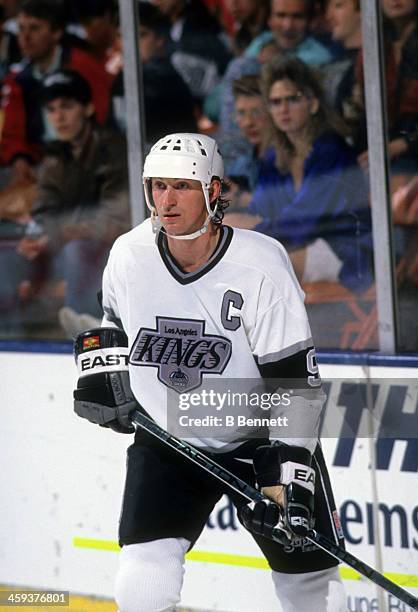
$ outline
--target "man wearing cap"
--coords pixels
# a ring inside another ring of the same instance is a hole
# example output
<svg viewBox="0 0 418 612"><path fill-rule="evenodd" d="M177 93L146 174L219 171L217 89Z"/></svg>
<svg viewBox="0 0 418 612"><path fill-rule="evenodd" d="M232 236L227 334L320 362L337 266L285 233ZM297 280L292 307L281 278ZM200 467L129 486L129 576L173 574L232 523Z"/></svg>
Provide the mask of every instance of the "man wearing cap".
<svg viewBox="0 0 418 612"><path fill-rule="evenodd" d="M22 239L18 246L18 253L35 264L46 257L49 263L49 273L53 278L66 280L65 306L94 315L99 314L96 296L100 287L101 275L109 249L115 238L130 227L128 188L125 142L119 134L96 126L94 122L94 110L89 83L76 72L67 70L55 73L46 78L41 94L43 108L50 128L57 138L49 145L39 171L39 184L38 195L32 211L32 218L40 228L38 237L28 236Z"/></svg>
<svg viewBox="0 0 418 612"><path fill-rule="evenodd" d="M39 94L44 80L47 76L60 69L77 70L90 84L98 122L103 124L107 116L112 78L90 54L80 48L70 45L64 36L65 22L62 5L54 0L25 0L20 5L17 17L19 46L23 59L19 64L14 65L4 81L2 89L2 104L4 116L0 145L0 163L11 168L13 181L31 176L31 167L41 160L45 143L51 140L51 133L39 102Z"/></svg>

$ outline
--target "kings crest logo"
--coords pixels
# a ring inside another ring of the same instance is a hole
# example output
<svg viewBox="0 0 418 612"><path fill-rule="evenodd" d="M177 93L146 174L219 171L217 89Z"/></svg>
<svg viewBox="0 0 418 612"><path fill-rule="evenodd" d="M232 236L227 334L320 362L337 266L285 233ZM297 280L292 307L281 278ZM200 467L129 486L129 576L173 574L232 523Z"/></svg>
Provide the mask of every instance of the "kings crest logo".
<svg viewBox="0 0 418 612"><path fill-rule="evenodd" d="M167 386L181 393L198 387L201 383L203 374L222 374L230 358L232 348L231 341L221 336L205 334L205 321L156 317L157 321L156 329L141 328L132 347L129 362L134 365L158 367L158 379Z"/></svg>

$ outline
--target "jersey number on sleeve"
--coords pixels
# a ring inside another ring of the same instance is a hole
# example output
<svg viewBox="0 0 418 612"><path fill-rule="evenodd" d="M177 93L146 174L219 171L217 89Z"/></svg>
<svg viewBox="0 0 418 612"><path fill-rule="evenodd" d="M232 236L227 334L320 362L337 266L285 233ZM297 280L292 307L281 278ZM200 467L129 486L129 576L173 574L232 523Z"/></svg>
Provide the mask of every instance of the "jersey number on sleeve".
<svg viewBox="0 0 418 612"><path fill-rule="evenodd" d="M321 385L321 379L319 375L319 370L316 359L316 353L314 348L311 348L306 355L306 362L307 370L310 375L308 377L308 382L311 387L316 387Z"/></svg>

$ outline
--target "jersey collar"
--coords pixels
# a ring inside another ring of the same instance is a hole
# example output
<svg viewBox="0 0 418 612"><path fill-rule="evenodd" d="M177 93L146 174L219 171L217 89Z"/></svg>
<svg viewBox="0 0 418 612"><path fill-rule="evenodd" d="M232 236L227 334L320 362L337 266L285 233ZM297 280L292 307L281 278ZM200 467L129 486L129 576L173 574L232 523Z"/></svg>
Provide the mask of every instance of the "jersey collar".
<svg viewBox="0 0 418 612"><path fill-rule="evenodd" d="M218 243L212 255L208 261L195 271L186 273L181 268L171 254L168 248L166 235L162 232L158 233L157 244L160 255L168 271L180 284L185 285L196 281L207 273L222 259L228 248L233 236L233 231L232 227L222 225L220 228Z"/></svg>

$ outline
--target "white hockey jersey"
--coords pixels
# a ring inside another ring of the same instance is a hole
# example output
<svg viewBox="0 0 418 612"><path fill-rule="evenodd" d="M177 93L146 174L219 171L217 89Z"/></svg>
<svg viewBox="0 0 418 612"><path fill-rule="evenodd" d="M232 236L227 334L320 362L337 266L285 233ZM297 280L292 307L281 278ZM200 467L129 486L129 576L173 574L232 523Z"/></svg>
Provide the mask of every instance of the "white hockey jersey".
<svg viewBox="0 0 418 612"><path fill-rule="evenodd" d="M305 365L297 375L309 381L308 388L292 397L295 408L313 422L310 440L286 440L314 449L316 442L316 426L323 398L318 390L318 377L310 329L303 301L303 294L284 248L276 241L254 232L222 226L217 247L209 261L193 273L184 273L170 255L164 234L160 232L157 238L153 234L150 221L146 221L117 239L112 249L103 277L103 324L121 326L128 336L130 349L129 368L131 385L134 395L145 410L160 426L167 428L167 413L172 395L189 395L199 389L207 381L216 379L261 381L264 376L281 378L280 364L287 363L296 355L302 355ZM194 444L220 451L233 448L242 443L238 427L231 427L227 439L217 440L215 436L188 439Z"/></svg>

